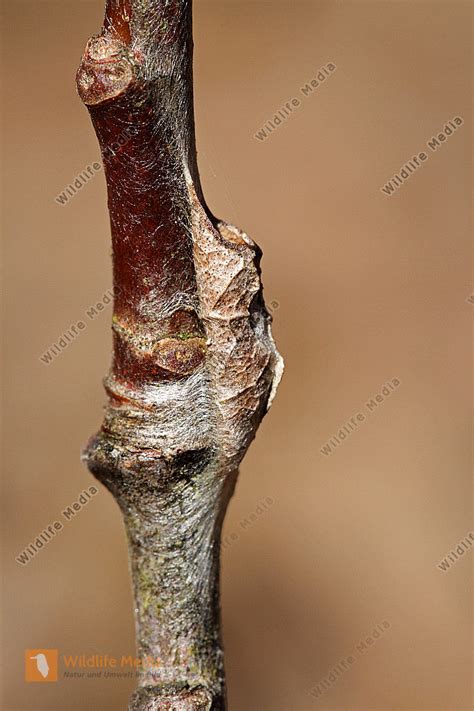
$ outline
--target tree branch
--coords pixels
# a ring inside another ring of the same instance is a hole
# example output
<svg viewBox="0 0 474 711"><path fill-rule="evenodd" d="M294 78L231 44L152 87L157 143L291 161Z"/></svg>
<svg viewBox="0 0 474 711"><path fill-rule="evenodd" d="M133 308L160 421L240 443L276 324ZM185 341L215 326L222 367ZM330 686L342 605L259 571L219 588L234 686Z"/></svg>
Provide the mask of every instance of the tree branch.
<svg viewBox="0 0 474 711"><path fill-rule="evenodd" d="M213 217L203 199L196 163L193 109L191 3L186 0L108 0L101 34L88 42L77 77L78 92L89 110L102 152L107 184L112 237L115 297L113 321L114 351L111 371L105 382L109 403L101 430L89 443L84 456L92 473L111 490L123 512L128 537L135 598L138 653L140 657L160 661L144 671L129 708L134 711L225 709L225 686L220 631L219 596L220 531L240 463L273 396L283 368L271 336L269 316L263 302L259 268L260 250L242 231Z"/></svg>

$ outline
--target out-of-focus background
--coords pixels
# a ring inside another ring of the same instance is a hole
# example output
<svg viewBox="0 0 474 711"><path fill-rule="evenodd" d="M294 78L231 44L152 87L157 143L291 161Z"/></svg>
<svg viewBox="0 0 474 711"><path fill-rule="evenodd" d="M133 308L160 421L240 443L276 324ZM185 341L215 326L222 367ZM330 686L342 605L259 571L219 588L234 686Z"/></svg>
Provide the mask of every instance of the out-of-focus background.
<svg viewBox="0 0 474 711"><path fill-rule="evenodd" d="M195 0L195 98L200 170L208 202L216 214L243 227L262 247L265 295L274 313L274 332L287 368L278 396L244 462L224 530L222 602L230 707L233 711L471 711L471 586L473 521L470 476L470 320L474 306L470 268L471 4L466 2L331 2ZM133 619L125 540L118 507L103 488L67 522L62 514L94 481L79 460L80 447L100 425L105 396L100 382L110 363L110 305L92 319L87 311L103 299L111 284L110 242L104 178L101 168L66 200L55 199L100 157L87 113L75 93L74 76L86 40L101 27L102 0L11 0L3 2L4 224L4 343L3 632L3 711L113 711L125 709L134 679L66 678L61 661L57 683L24 682L24 649L59 649L59 655L134 655ZM16 561L25 548L56 520L64 527L26 564ZM380 189L420 151L429 157L388 196ZM45 354L80 320L87 328L47 364ZM279 122L274 115L295 98L292 112ZM322 81L317 74L330 63L336 68ZM444 130L444 137L431 149L427 143Z"/></svg>

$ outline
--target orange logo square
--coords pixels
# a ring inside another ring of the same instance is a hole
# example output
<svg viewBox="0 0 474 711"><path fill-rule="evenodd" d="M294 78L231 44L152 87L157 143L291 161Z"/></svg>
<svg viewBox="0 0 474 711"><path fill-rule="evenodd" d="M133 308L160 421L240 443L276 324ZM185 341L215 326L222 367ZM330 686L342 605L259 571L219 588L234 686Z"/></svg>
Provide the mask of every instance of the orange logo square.
<svg viewBox="0 0 474 711"><path fill-rule="evenodd" d="M25 652L25 681L30 682L56 682L58 679L58 649L27 649Z"/></svg>

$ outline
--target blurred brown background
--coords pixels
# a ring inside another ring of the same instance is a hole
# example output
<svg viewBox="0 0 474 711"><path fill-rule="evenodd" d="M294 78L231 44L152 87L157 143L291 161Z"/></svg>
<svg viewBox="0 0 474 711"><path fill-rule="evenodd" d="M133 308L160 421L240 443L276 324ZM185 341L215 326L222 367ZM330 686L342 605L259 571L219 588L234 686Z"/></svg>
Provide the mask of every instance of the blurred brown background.
<svg viewBox="0 0 474 711"><path fill-rule="evenodd" d="M195 0L195 95L200 170L212 211L244 228L264 249L263 272L267 302L276 302L274 332L287 368L277 399L243 465L238 487L226 520L222 604L231 711L469 711L472 707L471 585L472 549L443 573L436 565L473 529L470 472L470 249L470 137L471 7L465 2L330 2ZM94 481L78 460L81 446L98 427L105 398L100 382L109 365L111 307L92 321L85 315L111 285L109 233L103 170L62 207L54 198L100 155L89 119L74 91L74 74L87 38L100 28L102 0L11 0L3 2L4 224L4 534L3 711L113 711L125 708L134 680L63 679L47 685L23 682L24 648L58 648L61 654L134 654L133 623L125 541L118 507L104 489L26 567L14 560L28 544ZM379 190L412 156L424 150L430 158L389 198ZM39 358L75 322L87 322L86 330L47 366ZM293 96L302 104L263 143L253 136ZM360 411L366 418L329 456L320 452L326 441ZM356 661L315 699L309 692L351 653ZM457 115L465 123L433 153L426 143ZM299 90L331 61L338 69L307 98ZM365 405L394 377L401 383L372 413ZM391 626L364 652L354 651L384 620ZM269 496L273 503L248 526L243 521Z"/></svg>

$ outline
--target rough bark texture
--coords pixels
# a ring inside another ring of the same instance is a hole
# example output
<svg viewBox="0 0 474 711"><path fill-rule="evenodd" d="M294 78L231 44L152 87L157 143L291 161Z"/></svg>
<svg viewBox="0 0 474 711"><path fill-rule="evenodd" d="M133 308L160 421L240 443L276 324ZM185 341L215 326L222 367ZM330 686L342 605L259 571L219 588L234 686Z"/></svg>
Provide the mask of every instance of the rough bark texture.
<svg viewBox="0 0 474 711"><path fill-rule="evenodd" d="M112 237L115 298L113 320L114 352L111 370L104 383L110 399L101 431L88 444L84 457L92 473L111 490L123 513L128 537L135 598L138 656L160 662L146 667L128 708L136 711L226 709L225 686L220 629L219 594L220 532L227 505L234 488L238 467L274 394L283 366L270 334L270 317L264 306L259 267L260 251L244 232L213 217L203 199L196 164L193 117L191 3L184 0L108 0L102 33L88 42L77 77L78 92L88 108L101 146L107 182Z"/></svg>

